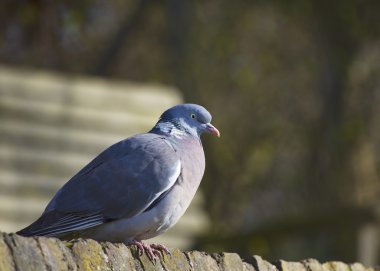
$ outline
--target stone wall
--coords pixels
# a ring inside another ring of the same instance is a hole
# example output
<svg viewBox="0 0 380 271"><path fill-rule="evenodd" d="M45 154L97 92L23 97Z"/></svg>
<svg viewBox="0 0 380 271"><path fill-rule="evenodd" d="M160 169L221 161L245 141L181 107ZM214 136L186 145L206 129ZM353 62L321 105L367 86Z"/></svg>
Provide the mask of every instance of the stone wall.
<svg viewBox="0 0 380 271"><path fill-rule="evenodd" d="M271 263L264 260L259 256L253 256L248 259L241 259L239 255L234 253L225 253L209 254L197 251L183 252L177 249L172 249L172 255L165 255L154 263L149 260L145 254L140 256L134 247L128 247L122 244L115 244L107 242L101 243L91 240L74 240L70 242L63 242L55 238L36 237L32 238L23 237L13 234L1 233L0 238L0 271L17 270L23 271L32 270L42 271L47 270L137 270L203 270L224 271L235 270L258 271L341 271L379 271L379 268L365 267L359 263L348 264L340 262L332 262L320 263L316 260L310 259L298 262L289 262L281 260Z"/></svg>

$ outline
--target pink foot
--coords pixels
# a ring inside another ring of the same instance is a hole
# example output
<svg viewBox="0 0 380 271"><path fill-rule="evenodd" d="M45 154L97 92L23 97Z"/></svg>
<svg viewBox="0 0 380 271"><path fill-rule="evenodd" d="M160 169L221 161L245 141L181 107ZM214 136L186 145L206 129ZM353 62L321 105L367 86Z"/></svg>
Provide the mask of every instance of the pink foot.
<svg viewBox="0 0 380 271"><path fill-rule="evenodd" d="M169 255L171 255L171 253L169 249L164 245L160 244L152 244L150 245L151 247L152 248L162 253L162 254L165 253Z"/></svg>
<svg viewBox="0 0 380 271"><path fill-rule="evenodd" d="M135 240L133 240L128 243L131 245L136 245L138 249L140 257L141 256L142 256L144 252L147 254L148 258L152 261L156 261L160 255L164 253L169 254L171 254L169 250L166 246L158 244L154 244L148 245L150 244L145 244L141 241Z"/></svg>

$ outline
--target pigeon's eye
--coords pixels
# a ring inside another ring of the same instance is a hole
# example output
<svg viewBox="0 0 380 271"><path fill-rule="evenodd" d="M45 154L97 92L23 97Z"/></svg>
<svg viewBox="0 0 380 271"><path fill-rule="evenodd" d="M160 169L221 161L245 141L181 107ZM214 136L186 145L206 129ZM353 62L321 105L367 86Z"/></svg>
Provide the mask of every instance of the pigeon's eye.
<svg viewBox="0 0 380 271"><path fill-rule="evenodd" d="M192 119L195 119L196 117L196 115L194 114L192 114L190 115Z"/></svg>

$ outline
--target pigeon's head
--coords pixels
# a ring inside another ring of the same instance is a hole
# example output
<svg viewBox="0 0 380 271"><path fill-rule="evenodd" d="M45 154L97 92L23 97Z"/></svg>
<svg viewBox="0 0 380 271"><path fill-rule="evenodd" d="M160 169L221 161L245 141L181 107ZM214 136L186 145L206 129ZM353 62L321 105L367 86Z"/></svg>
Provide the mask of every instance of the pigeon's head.
<svg viewBox="0 0 380 271"><path fill-rule="evenodd" d="M210 113L203 107L199 105L193 104L181 104L173 107L165 111L161 116L159 121L154 128L154 130L158 129L160 131L164 133L169 134L176 136L181 137L181 135L190 134L199 137L203 133L209 133L215 135L219 137L220 133L217 128L216 128L210 123L212 118Z"/></svg>

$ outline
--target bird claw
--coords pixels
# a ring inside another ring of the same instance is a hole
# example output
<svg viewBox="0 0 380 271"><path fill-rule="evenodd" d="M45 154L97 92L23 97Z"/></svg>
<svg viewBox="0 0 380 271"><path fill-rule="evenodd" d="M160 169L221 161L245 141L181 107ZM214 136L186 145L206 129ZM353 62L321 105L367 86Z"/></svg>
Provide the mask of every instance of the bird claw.
<svg viewBox="0 0 380 271"><path fill-rule="evenodd" d="M170 251L165 245L159 244L150 244L151 248L152 248L159 253L161 253L163 257L164 253L165 253L171 256L171 252Z"/></svg>
<svg viewBox="0 0 380 271"><path fill-rule="evenodd" d="M132 245L136 245L139 252L139 256L142 256L144 252L146 253L149 259L150 260L155 263L158 258L165 253L171 255L171 253L167 247L163 245L159 244L145 244L142 242L137 240L133 240L128 244Z"/></svg>

